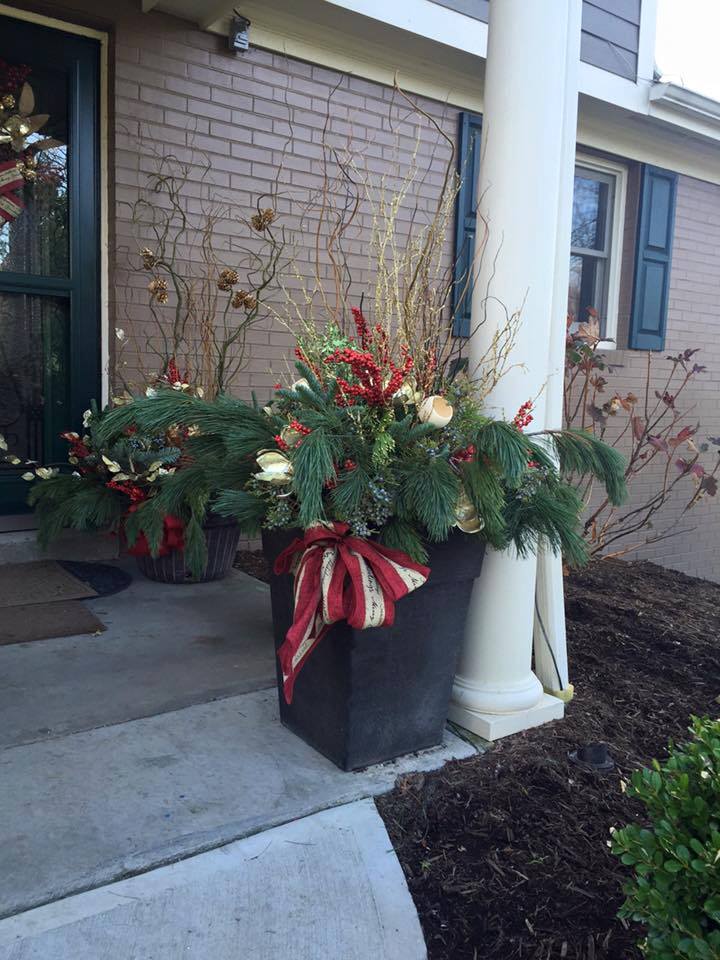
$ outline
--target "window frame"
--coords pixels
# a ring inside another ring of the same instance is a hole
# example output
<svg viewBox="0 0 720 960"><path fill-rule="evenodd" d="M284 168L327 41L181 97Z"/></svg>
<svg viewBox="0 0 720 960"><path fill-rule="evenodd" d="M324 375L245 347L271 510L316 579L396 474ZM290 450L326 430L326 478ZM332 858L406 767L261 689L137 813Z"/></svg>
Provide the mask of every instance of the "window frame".
<svg viewBox="0 0 720 960"><path fill-rule="evenodd" d="M607 266L605 325L604 337L597 345L603 349L620 349L617 343L621 276L623 256L628 171L627 166L619 162L590 154L577 150L576 155L573 182L573 196L575 176L579 168L614 178L613 196L610 205L611 223L606 242L608 253L607 257L603 257ZM568 257L568 264L575 248L571 248Z"/></svg>

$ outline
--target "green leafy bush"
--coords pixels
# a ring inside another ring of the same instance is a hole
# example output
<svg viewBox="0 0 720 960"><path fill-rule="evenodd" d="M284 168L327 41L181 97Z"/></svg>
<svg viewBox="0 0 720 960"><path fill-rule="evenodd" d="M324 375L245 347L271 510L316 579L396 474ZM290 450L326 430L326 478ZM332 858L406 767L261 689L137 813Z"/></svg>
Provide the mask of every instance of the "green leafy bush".
<svg viewBox="0 0 720 960"><path fill-rule="evenodd" d="M641 947L650 960L720 960L720 720L692 718L693 738L687 743L670 747L670 756L663 765L653 760L653 768L635 772L627 792L645 805L650 823L649 829L633 824L613 832L612 849L623 863L633 868L634 876L625 886L627 899L619 915L644 923L647 928L647 936Z"/></svg>

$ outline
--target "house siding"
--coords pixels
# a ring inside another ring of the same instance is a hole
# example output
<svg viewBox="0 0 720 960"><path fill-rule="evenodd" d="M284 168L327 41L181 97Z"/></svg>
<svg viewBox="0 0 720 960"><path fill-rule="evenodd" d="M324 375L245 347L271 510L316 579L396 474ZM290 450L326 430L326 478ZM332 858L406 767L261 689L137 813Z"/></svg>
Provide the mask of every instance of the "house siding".
<svg viewBox="0 0 720 960"><path fill-rule="evenodd" d="M641 0L583 0L582 11L581 60L589 64L634 81L637 75ZM484 22L488 22L489 0L432 0L437 4Z"/></svg>

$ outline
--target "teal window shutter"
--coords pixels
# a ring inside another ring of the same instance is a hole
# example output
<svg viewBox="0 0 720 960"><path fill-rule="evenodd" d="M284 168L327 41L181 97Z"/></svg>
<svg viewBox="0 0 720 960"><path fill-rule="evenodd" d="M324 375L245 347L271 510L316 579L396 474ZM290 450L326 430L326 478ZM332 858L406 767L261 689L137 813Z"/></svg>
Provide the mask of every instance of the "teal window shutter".
<svg viewBox="0 0 720 960"><path fill-rule="evenodd" d="M458 171L461 181L456 203L456 229L454 259L453 312L453 332L455 336L469 337L471 330L471 292L468 279L473 259L476 228L476 213L482 119L481 115L468 112L460 112L459 121Z"/></svg>
<svg viewBox="0 0 720 960"><path fill-rule="evenodd" d="M662 350L664 346L671 266L677 182L676 173L645 164L642 169L637 236L634 285L629 334L629 347L633 349Z"/></svg>

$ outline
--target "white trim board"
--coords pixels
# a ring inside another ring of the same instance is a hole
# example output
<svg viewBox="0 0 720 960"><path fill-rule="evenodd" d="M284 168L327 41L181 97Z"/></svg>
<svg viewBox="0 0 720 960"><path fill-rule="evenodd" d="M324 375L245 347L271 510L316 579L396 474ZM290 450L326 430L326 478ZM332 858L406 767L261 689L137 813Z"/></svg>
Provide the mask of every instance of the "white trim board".
<svg viewBox="0 0 720 960"><path fill-rule="evenodd" d="M612 220L608 268L606 322L606 338L597 345L603 349L616 349L619 308L619 303L625 223L628 168L621 163L578 151L576 154L576 166L611 174L615 179L613 199Z"/></svg>

